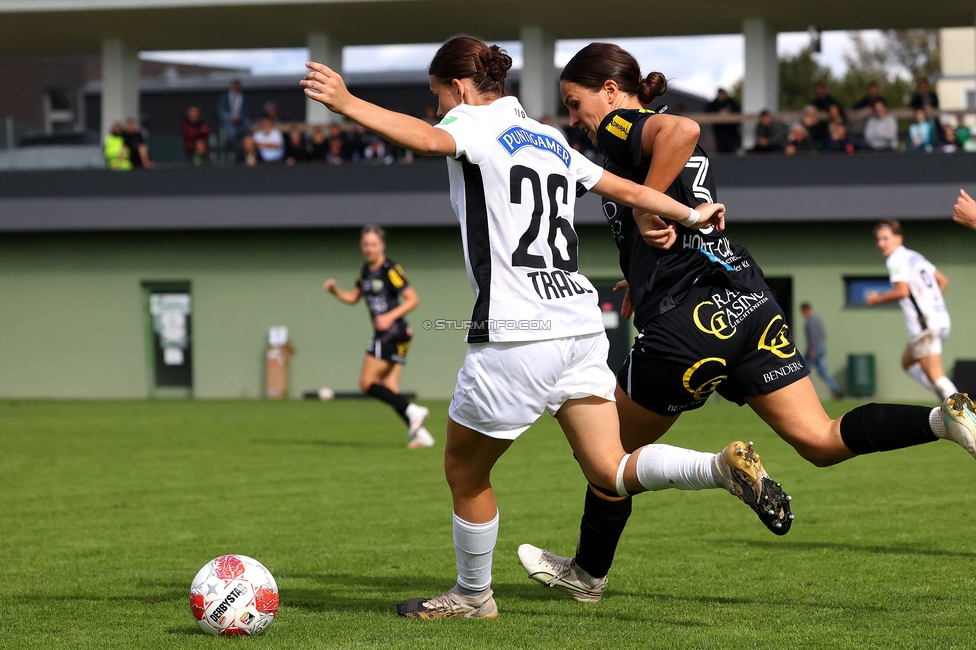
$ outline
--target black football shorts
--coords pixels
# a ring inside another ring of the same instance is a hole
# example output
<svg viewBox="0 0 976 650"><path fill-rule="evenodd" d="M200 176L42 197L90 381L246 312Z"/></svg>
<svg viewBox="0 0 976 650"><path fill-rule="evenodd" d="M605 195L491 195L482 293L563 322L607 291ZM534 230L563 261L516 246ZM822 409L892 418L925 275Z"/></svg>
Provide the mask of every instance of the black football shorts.
<svg viewBox="0 0 976 650"><path fill-rule="evenodd" d="M403 321L398 321L389 329L382 332L374 332L374 337L369 344L365 354L387 361L400 364L405 364L408 351L412 336L412 332L409 326Z"/></svg>
<svg viewBox="0 0 976 650"><path fill-rule="evenodd" d="M755 293L742 293L732 289L704 286L693 287L681 304L654 319L638 337L629 355L617 376L619 385L639 405L661 415L674 415L701 407L713 392L742 406L746 397L767 394L807 376L809 372L791 337L783 312L768 290Z"/></svg>

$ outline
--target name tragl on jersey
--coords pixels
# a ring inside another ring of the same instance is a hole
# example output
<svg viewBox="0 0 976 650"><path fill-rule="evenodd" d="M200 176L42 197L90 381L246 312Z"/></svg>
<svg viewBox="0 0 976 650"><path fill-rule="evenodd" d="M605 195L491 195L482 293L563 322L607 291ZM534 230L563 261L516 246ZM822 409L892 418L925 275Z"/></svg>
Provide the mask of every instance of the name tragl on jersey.
<svg viewBox="0 0 976 650"><path fill-rule="evenodd" d="M451 182L452 203L461 222L466 264L476 300L467 342L534 340L595 333L604 330L593 287L579 271L578 238L573 225L577 183L589 190L601 178L603 170L569 147L559 130L528 118L515 97L504 97L484 106L462 105L453 109L439 125L456 139L457 155L448 160ZM541 320L549 323L548 328L523 331L492 327L492 319Z"/></svg>

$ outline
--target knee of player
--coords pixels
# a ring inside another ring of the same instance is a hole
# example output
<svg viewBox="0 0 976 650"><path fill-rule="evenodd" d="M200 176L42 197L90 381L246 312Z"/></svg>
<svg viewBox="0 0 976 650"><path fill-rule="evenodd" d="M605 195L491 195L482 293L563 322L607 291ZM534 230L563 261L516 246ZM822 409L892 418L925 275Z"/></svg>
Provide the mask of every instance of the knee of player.
<svg viewBox="0 0 976 650"><path fill-rule="evenodd" d="M816 446L807 445L797 449L798 453L806 460L818 468L823 468L831 466L843 461L846 457L839 457L834 450L821 446Z"/></svg>
<svg viewBox="0 0 976 650"><path fill-rule="evenodd" d="M370 387L372 386L374 382L364 379L360 379L359 385L360 391L364 393L368 393Z"/></svg>

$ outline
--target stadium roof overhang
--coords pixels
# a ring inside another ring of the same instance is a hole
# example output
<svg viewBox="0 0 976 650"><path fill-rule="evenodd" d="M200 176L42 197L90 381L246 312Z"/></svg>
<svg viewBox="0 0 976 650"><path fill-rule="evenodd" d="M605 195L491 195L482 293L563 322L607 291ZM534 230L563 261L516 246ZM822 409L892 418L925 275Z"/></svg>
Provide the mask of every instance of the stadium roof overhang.
<svg viewBox="0 0 976 650"><path fill-rule="evenodd" d="M968 0L944 0L925 4L906 0L821 0L817 2L784 2L780 0L702 0L698 2L656 2L629 0L597 3L592 0L494 0L490 2L464 2L435 0L0 0L0 55L99 53L104 37L121 37L140 50L278 47L305 46L309 32L325 32L348 45L437 42L462 30L492 40L518 40L522 25L540 26L558 38L602 38L741 33L743 18L763 18L776 31L802 31L815 24L820 30L968 26L976 24L976 7Z"/></svg>

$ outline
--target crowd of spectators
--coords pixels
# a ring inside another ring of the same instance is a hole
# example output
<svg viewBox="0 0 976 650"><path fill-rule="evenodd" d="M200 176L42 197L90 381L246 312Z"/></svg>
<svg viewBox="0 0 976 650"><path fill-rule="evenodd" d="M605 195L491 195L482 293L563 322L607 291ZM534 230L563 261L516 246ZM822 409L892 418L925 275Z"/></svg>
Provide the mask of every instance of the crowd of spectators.
<svg viewBox="0 0 976 650"><path fill-rule="evenodd" d="M927 79L921 78L909 103L914 110L913 122L900 128L876 82L870 85L864 97L846 111L821 81L816 84L814 95L797 120L784 124L767 111L762 111L755 126L749 153L784 153L788 155L827 152L853 153L860 150L957 151L976 151L976 126L971 131L962 118L938 114L938 98ZM283 123L275 102L264 103L259 120L252 124L249 100L237 78L220 97L217 106L218 126L214 129L204 121L200 106L189 106L181 129L186 162L195 166L205 166L217 161L252 166L317 163L333 165L413 163L414 154L387 142L359 126L349 130L334 122L326 127ZM117 122L105 140L104 150L107 167L118 170L155 167L138 121L130 118L124 127ZM716 153L743 152L740 122L712 124ZM715 99L705 105L704 112L725 115L741 114L740 105L723 89L719 89ZM582 130L573 128L565 130L570 145L594 160L599 153ZM427 107L423 119L434 125L437 121L435 108Z"/></svg>
<svg viewBox="0 0 976 650"><path fill-rule="evenodd" d="M762 111L753 132L753 145L745 151L749 153L781 152L788 155L819 152L835 152L851 154L857 151L887 151L898 150L952 153L958 151L976 151L976 127L970 129L963 116L954 117L939 113L938 98L927 79L920 78L908 105L914 110L912 123L899 125L877 83L870 84L865 96L847 110L831 95L823 82L816 83L814 95L798 120L788 123L779 122L767 111ZM712 126L717 153L743 152L740 123L717 123ZM706 105L705 112L721 114L741 114L741 107L721 88L715 99Z"/></svg>

